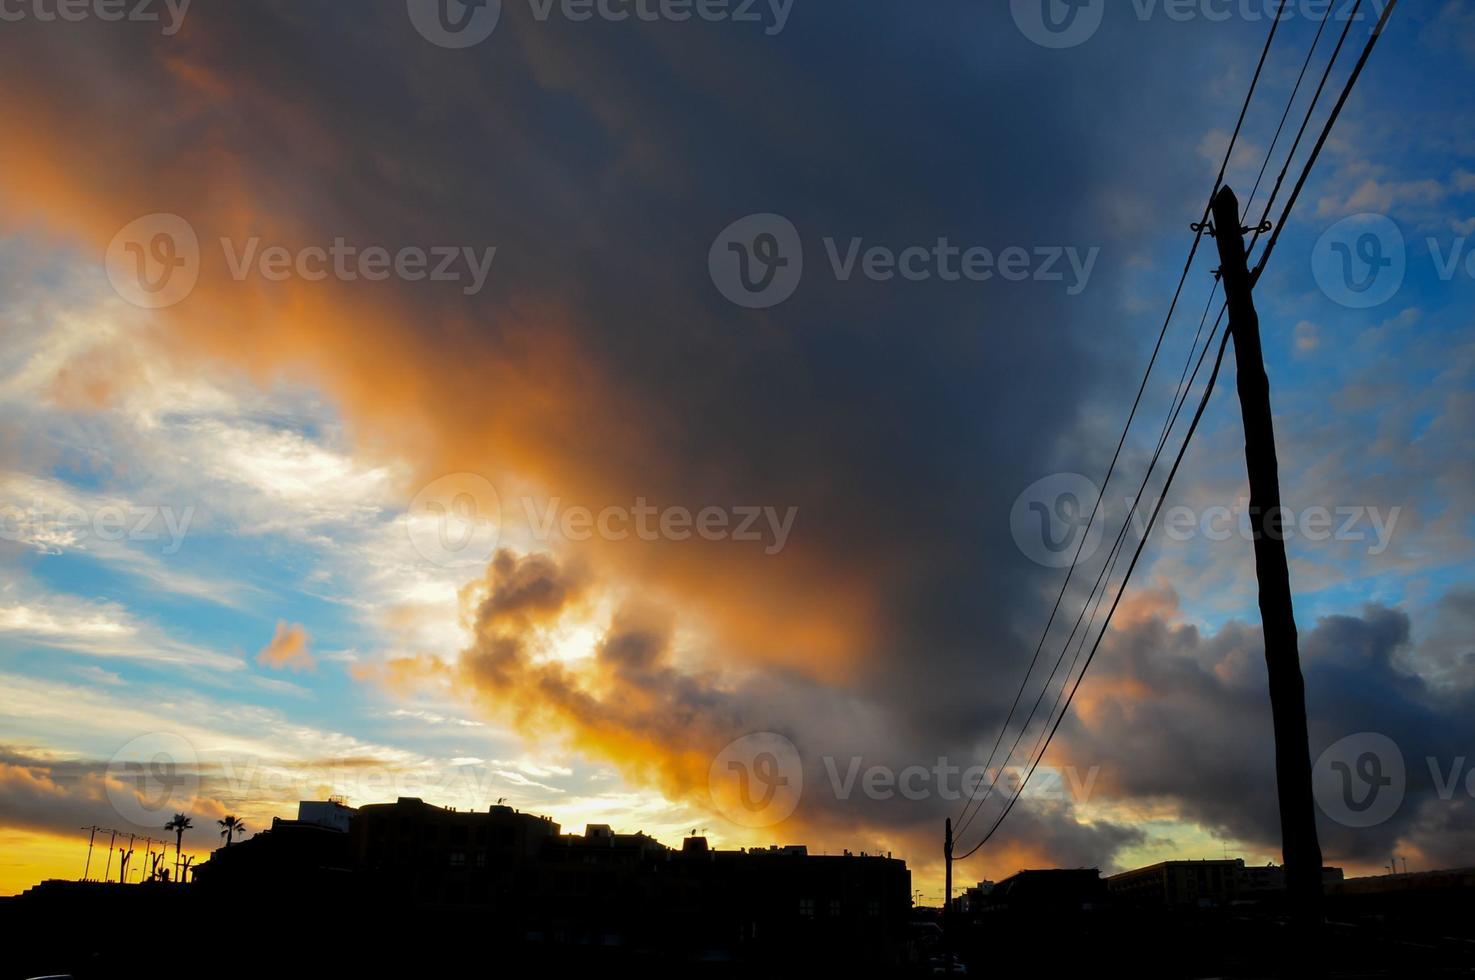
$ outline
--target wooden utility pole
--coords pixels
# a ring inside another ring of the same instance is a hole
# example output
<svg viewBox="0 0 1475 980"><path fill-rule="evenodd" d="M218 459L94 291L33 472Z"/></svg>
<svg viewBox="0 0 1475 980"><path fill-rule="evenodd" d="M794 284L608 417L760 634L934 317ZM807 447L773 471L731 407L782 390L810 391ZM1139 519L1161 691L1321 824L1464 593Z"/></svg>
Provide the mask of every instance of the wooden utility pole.
<svg viewBox="0 0 1475 980"><path fill-rule="evenodd" d="M951 911L952 883L952 872L954 845L952 821L950 817L946 819L944 852L945 856L945 889L943 913L944 949L950 956L953 948L951 927L953 918Z"/></svg>
<svg viewBox="0 0 1475 980"><path fill-rule="evenodd" d="M1235 350L1238 390L1245 433L1250 496L1249 502L1273 723L1283 856L1288 897L1296 917L1308 924L1320 919L1322 896L1322 857L1316 830L1304 685L1300 664L1287 560L1268 379L1264 367L1258 316L1255 308L1237 197L1226 185L1213 202L1214 227Z"/></svg>

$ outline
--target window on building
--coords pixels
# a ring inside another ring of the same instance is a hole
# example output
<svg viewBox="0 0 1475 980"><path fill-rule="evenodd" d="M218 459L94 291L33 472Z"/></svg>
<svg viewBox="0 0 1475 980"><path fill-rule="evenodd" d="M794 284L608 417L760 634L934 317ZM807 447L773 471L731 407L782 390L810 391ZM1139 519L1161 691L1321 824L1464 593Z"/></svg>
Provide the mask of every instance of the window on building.
<svg viewBox="0 0 1475 980"><path fill-rule="evenodd" d="M450 865L453 867L464 867L466 863L466 856L464 851L452 851L450 854Z"/></svg>
<svg viewBox="0 0 1475 980"><path fill-rule="evenodd" d="M841 901L838 899L832 899L829 903L829 917L836 918L841 915Z"/></svg>
<svg viewBox="0 0 1475 980"><path fill-rule="evenodd" d="M801 918L813 919L815 916L815 900L812 898L801 898L799 901L799 914Z"/></svg>

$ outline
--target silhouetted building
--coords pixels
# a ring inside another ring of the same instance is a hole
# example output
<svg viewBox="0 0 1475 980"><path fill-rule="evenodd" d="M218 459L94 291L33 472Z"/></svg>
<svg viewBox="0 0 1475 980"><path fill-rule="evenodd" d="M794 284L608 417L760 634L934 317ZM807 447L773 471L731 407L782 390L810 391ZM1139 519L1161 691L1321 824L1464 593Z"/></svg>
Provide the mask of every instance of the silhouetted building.
<svg viewBox="0 0 1475 980"><path fill-rule="evenodd" d="M1240 859L1226 860L1168 861L1110 876L1106 880L1106 886L1113 898L1123 904L1139 907L1212 907L1227 905L1235 896L1244 864Z"/></svg>
<svg viewBox="0 0 1475 980"><path fill-rule="evenodd" d="M1344 896L1402 895L1411 893L1432 894L1464 895L1466 899L1475 894L1475 868L1464 868L1362 877L1340 880L1329 891L1333 894Z"/></svg>
<svg viewBox="0 0 1475 980"><path fill-rule="evenodd" d="M961 909L965 914L975 914L982 910L995 886L994 881L984 880L966 889L960 899Z"/></svg>
<svg viewBox="0 0 1475 980"><path fill-rule="evenodd" d="M814 856L803 845L718 851L703 837L689 837L677 851L642 833L622 834L603 824L589 825L582 834L564 834L553 820L497 805L485 811L454 810L403 797L392 804L368 805L351 812L348 833L330 829L342 813L327 804L304 804L297 821L275 821L271 829L215 855L199 869L202 887L223 891L236 887L252 891L305 879L319 884L333 875L346 899L377 909L400 909L410 919L474 928L484 940L557 957L612 954L706 962L759 961L776 956L813 955L827 962L897 964L905 957L912 882L904 861L869 855Z"/></svg>
<svg viewBox="0 0 1475 980"><path fill-rule="evenodd" d="M1087 910L1101 906L1107 899L1107 892L1098 869L1040 869L1020 871L1002 880L993 886L983 904L984 912L1056 913Z"/></svg>
<svg viewBox="0 0 1475 980"><path fill-rule="evenodd" d="M498 805L486 811L454 810L428 804L417 798L400 798L396 803L361 806L351 828L352 848L357 868L367 874L375 891L395 900L430 905L502 904L531 893L535 885L531 866L547 841L559 835L559 825L551 820Z"/></svg>
<svg viewBox="0 0 1475 980"><path fill-rule="evenodd" d="M350 830L351 822L357 811L347 805L342 798L331 797L326 801L299 801L297 821L301 823L316 825L346 833Z"/></svg>
<svg viewBox="0 0 1475 980"><path fill-rule="evenodd" d="M232 891L269 896L286 888L305 888L325 894L346 886L355 866L346 831L310 821L285 821L276 817L269 828L215 851L205 862L195 866L195 883L205 891Z"/></svg>
<svg viewBox="0 0 1475 980"><path fill-rule="evenodd" d="M1107 877L1107 886L1114 900L1125 905L1142 908L1203 908L1222 907L1234 903L1278 897L1285 890L1284 869L1274 865L1247 867L1242 859L1169 861ZM1342 880L1343 873L1341 868L1323 868L1323 882L1329 886Z"/></svg>

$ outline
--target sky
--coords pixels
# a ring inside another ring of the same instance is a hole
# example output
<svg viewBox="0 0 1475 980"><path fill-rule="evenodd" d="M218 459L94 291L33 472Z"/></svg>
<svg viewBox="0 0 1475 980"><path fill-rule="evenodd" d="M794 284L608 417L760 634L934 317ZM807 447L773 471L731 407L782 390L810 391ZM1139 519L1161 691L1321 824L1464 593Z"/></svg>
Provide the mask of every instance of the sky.
<svg viewBox="0 0 1475 980"><path fill-rule="evenodd" d="M1263 3L1094 4L1051 34L1037 0L730 4L330 2L84 4L64 18L48 0L0 3L0 331L0 895L84 871L91 825L158 840L175 811L193 816L183 849L204 860L228 812L256 831L329 794L359 805L410 796L464 809L505 801L576 831L597 822L675 842L695 830L728 847L792 843L905 857L926 900L940 898L943 819L958 818L1040 644L1016 720L1041 696L1040 721L1001 740L1021 745L958 842L970 849L998 815L1056 696L1044 680L1108 556L1185 374L1218 312L1213 241L1203 239L1111 483L1101 488L1271 25ZM1475 138L1465 94L1475 76L1475 12L1457 0L1399 5L1255 288L1275 418L1324 854L1350 873L1474 864L1475 566L1471 559L1475 396ZM1119 611L1023 799L957 880L997 879L1023 867L1129 868L1172 857L1280 861L1270 716L1250 538L1239 532L1247 491L1232 349ZM1351 4L1339 1L1276 139L1325 6L1307 0L1280 25L1225 176L1258 220ZM1369 0L1350 32L1271 217L1279 212L1382 3ZM1105 538L1086 537L1056 624L1039 644L1082 524L1099 497ZM1175 453L1208 372L1206 364L1167 446Z"/></svg>

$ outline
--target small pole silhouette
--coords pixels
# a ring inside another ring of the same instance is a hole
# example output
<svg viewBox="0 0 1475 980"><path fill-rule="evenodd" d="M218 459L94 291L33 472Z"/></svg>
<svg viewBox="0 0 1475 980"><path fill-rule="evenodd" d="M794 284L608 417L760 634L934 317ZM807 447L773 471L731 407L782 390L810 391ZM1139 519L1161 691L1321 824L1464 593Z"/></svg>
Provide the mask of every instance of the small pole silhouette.
<svg viewBox="0 0 1475 980"><path fill-rule="evenodd" d="M117 830L110 830L111 835L108 850L108 858L103 881L105 882L110 881L110 871L113 852L116 844Z"/></svg>
<svg viewBox="0 0 1475 980"><path fill-rule="evenodd" d="M944 848L945 864L945 889L943 911L944 949L945 953L950 959L953 947L951 926L952 922L952 870L954 846L952 821L950 817L945 821L945 844ZM951 968L951 960L948 967Z"/></svg>
<svg viewBox="0 0 1475 980"><path fill-rule="evenodd" d="M90 880L90 863L94 847L97 832L103 829L95 825L95 826L80 828L89 831L89 843L86 863L84 867L84 874L83 881Z"/></svg>
<svg viewBox="0 0 1475 980"><path fill-rule="evenodd" d="M153 857L152 844L156 842L150 837L144 837L145 849L144 861L150 865L150 879L152 875ZM150 880L142 878L142 871L141 874L141 880Z"/></svg>

